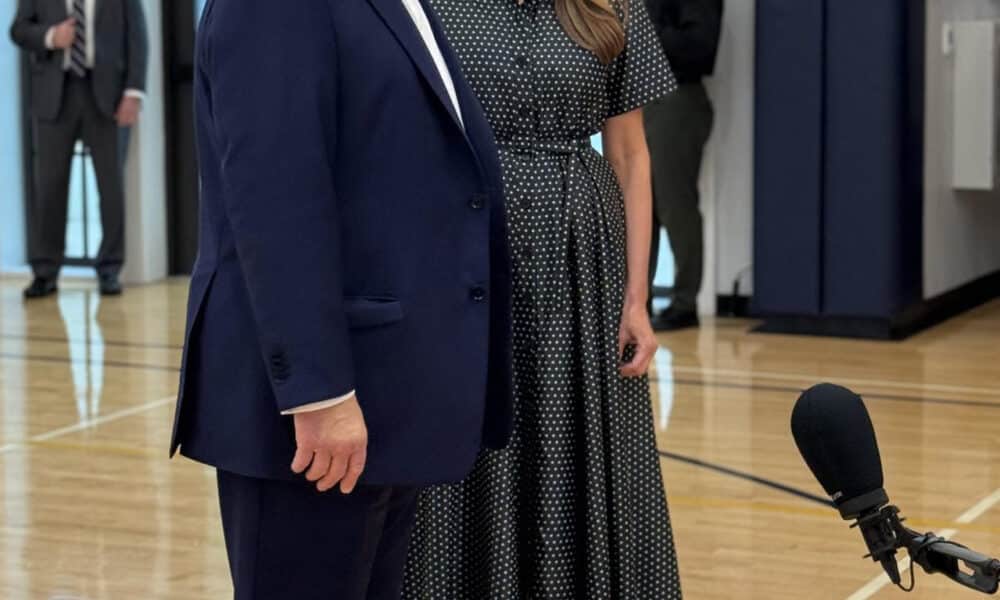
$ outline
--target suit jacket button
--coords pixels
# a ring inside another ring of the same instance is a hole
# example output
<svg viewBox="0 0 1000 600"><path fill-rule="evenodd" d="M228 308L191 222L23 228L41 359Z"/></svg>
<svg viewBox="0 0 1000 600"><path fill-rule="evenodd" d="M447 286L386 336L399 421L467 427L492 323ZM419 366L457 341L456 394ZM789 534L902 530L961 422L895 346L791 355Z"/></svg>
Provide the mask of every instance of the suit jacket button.
<svg viewBox="0 0 1000 600"><path fill-rule="evenodd" d="M485 206L486 202L486 195L478 193L472 195L470 202L470 206L472 209L479 210Z"/></svg>
<svg viewBox="0 0 1000 600"><path fill-rule="evenodd" d="M471 291L471 299L475 302L480 303L486 301L487 293L485 289L481 287L474 287Z"/></svg>
<svg viewBox="0 0 1000 600"><path fill-rule="evenodd" d="M289 373L289 367L285 355L281 353L275 353L270 356L271 373L274 379L278 382L282 382L288 379Z"/></svg>

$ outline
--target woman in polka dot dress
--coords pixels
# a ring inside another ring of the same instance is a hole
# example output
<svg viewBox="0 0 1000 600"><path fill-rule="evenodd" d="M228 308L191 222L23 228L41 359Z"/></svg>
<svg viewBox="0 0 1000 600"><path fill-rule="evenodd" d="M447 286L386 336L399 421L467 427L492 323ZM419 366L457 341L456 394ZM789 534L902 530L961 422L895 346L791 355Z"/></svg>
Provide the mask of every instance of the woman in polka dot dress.
<svg viewBox="0 0 1000 600"><path fill-rule="evenodd" d="M431 0L467 76L483 104L498 141L509 213L514 267L515 432L509 449L485 453L465 484L435 488L423 494L408 565L404 597L410 600L672 600L681 598L674 547L655 442L649 388L645 372L656 345L646 312L647 268L651 229L651 187L640 107L673 89L675 83L642 0L611 6L604 0ZM602 131L605 159L590 147L589 137Z"/></svg>

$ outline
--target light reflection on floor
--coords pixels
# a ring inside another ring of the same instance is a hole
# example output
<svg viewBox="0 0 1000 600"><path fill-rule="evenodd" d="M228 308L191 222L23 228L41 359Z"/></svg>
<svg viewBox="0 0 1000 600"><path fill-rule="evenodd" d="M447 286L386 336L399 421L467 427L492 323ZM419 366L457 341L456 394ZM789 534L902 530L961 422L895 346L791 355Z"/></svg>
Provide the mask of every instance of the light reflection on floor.
<svg viewBox="0 0 1000 600"><path fill-rule="evenodd" d="M654 399L658 404L658 419L657 428L661 431L668 431L670 420L673 408L675 388L672 372L673 354L669 348L661 346L654 358L654 366L655 370L650 380L655 387Z"/></svg>

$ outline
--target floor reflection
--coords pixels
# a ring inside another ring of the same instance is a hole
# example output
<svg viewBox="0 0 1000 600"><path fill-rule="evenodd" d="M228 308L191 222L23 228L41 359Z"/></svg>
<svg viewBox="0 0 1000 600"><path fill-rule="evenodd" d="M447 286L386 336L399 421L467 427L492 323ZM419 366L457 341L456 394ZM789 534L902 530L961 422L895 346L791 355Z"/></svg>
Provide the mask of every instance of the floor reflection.
<svg viewBox="0 0 1000 600"><path fill-rule="evenodd" d="M900 344L746 334L750 322L707 319L701 329L662 334L650 378L658 443L667 456L663 465L686 596L700 600L846 598L874 575L871 563L853 559L864 544L828 509L794 491L822 493L798 454L788 430L788 414L801 388L832 378L866 394L882 448L889 486L920 529L959 529L958 541L983 549L1000 547L1000 504L967 524L953 520L1000 487L1000 444L994 419L1000 412L1000 306L998 302ZM60 297L27 306L21 299L22 280L0 285L0 600L71 599L215 600L232 597L212 471L185 460L166 461L185 314L185 282L130 288L122 299L101 299L88 282L66 282ZM925 576L912 600L952 598L955 590Z"/></svg>
<svg viewBox="0 0 1000 600"><path fill-rule="evenodd" d="M666 431L669 427L670 418L673 410L675 395L675 388L673 370L673 353L668 347L661 347L654 357L654 374L651 378L654 388L654 397L658 404L657 428L661 431Z"/></svg>
<svg viewBox="0 0 1000 600"><path fill-rule="evenodd" d="M57 314L63 325L70 364L71 375L74 387L77 416L82 421L99 415L102 392L104 385L104 367L105 347L102 329L98 317L102 304L101 298L98 294L89 292L64 293L59 296Z"/></svg>

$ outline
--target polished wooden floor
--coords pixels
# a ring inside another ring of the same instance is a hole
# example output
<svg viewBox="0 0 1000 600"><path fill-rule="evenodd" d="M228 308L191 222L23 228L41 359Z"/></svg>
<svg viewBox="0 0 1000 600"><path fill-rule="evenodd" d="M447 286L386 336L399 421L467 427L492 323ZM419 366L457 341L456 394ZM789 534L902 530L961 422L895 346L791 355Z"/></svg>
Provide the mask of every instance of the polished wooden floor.
<svg viewBox="0 0 1000 600"><path fill-rule="evenodd" d="M866 394L882 447L889 492L916 528L955 532L956 539L986 552L1000 553L1000 301L899 344L747 334L751 322L716 320L699 330L663 337L655 377L655 415L687 599L829 599L902 598L904 593L881 585L875 565L862 559L863 543L833 511L810 497L822 493L801 462L788 430L789 412L800 389L821 380L838 381ZM100 300L88 283L67 283L58 298L25 305L20 297L21 280L0 280L0 599L226 599L229 585L211 471L187 462L165 460L183 325L186 284L182 280L129 290L121 299ZM918 573L917 593L905 597L927 599L974 598L948 582Z"/></svg>

